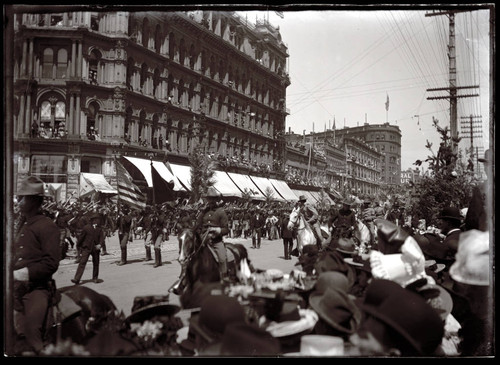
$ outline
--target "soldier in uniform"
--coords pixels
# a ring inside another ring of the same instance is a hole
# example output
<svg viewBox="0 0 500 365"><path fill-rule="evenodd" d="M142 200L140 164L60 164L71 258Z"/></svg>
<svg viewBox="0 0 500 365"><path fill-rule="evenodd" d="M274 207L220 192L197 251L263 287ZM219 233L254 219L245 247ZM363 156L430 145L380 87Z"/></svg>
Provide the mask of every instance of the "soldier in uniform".
<svg viewBox="0 0 500 365"><path fill-rule="evenodd" d="M332 220L330 224L333 229L332 235L334 238L332 242L338 241L339 237L351 238L356 224L356 220L355 211L351 210L351 206L354 202L350 199L345 199L342 203L343 205L341 209L339 209L338 214Z"/></svg>
<svg viewBox="0 0 500 365"><path fill-rule="evenodd" d="M250 219L250 229L252 233L252 248L260 248L261 244L262 232L263 229L265 224L265 220L266 220L262 213L260 208L257 205L255 212L256 213L252 215Z"/></svg>
<svg viewBox="0 0 500 365"><path fill-rule="evenodd" d="M214 188L209 188L209 189L205 197L207 204L204 210L198 218L196 225L196 229L202 237L204 237L213 248L218 258L219 264L219 269L221 280L225 280L227 277L227 263L226 248L222 238L229 233L228 217L225 211L222 207L219 207L217 203L221 196Z"/></svg>
<svg viewBox="0 0 500 365"><path fill-rule="evenodd" d="M376 217L375 209L371 206L371 201L370 199L366 199L363 201L363 205L361 211L361 219L364 224L369 228L370 234L370 241L373 242L376 230L376 228L374 224L374 220Z"/></svg>
<svg viewBox="0 0 500 365"><path fill-rule="evenodd" d="M119 219L118 228L119 229L118 233L120 245L121 255L121 260L116 264L120 266L127 264L127 245L132 234L131 230L132 220L132 215L130 214L130 210L128 206L122 206L122 214Z"/></svg>
<svg viewBox="0 0 500 365"><path fill-rule="evenodd" d="M43 215L40 210L44 197L44 182L35 176L29 176L21 182L17 193L18 197L20 212L24 221L15 237L13 253L15 260L13 264L14 292L14 322L18 338L24 340L31 350L38 354L43 348L44 344L43 334L46 317L55 289L55 284L52 276L58 269L61 256L61 251L59 245L59 230L56 224L49 218Z"/></svg>
<svg viewBox="0 0 500 365"><path fill-rule="evenodd" d="M158 208L154 208L155 210L152 215L151 224L151 242L154 246L155 257L155 261L154 268L162 266L161 251L161 244L163 240L163 230L165 226L165 216L158 211ZM148 247L146 247L146 254L148 257ZM149 259L151 256L151 252L149 247Z"/></svg>

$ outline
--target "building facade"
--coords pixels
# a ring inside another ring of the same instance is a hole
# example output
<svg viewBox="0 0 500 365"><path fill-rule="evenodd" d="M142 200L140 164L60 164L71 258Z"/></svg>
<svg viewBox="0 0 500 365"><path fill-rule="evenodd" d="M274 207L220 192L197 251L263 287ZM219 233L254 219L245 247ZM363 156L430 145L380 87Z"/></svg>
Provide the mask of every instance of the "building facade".
<svg viewBox="0 0 500 365"><path fill-rule="evenodd" d="M366 123L362 126L345 128L334 130L328 130L324 132L314 133L318 139L333 139L335 143L340 144L344 138L357 138L372 147L381 154L380 169L380 176L379 185L393 186L401 184L401 131L399 127L388 123L380 124L370 124Z"/></svg>
<svg viewBox="0 0 500 365"><path fill-rule="evenodd" d="M200 11L182 12L127 12L119 11L97 12L74 11L46 14L37 13L15 14L14 65L14 181L28 174L36 175L61 189L61 200L71 196L78 197L79 173L86 172L102 174L112 185L116 186L115 158L126 155L187 164L189 153L201 143L208 154L223 158L240 155L250 164L273 164L284 159L285 143L280 136L284 133L286 113L286 88L290 83L287 71L288 52L278 30L264 20L251 24L232 12Z"/></svg>

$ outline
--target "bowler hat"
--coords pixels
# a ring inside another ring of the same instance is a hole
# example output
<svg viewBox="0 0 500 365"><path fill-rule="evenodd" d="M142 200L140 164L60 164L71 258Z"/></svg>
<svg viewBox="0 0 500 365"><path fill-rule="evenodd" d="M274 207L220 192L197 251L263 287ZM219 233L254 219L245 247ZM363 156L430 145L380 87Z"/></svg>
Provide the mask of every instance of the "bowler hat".
<svg viewBox="0 0 500 365"><path fill-rule="evenodd" d="M306 199L305 195L300 195L299 197L299 201L307 201L307 197Z"/></svg>
<svg viewBox="0 0 500 365"><path fill-rule="evenodd" d="M43 181L39 178L35 176L29 176L22 180L21 180L17 190L17 195L20 196L32 195L37 196L44 196L44 185Z"/></svg>
<svg viewBox="0 0 500 365"><path fill-rule="evenodd" d="M309 305L317 312L319 317L335 329L341 332L348 334L354 333L357 329L361 320L361 312L351 297L349 297L347 293L341 290L330 287L323 293L312 293L309 298Z"/></svg>
<svg viewBox="0 0 500 365"><path fill-rule="evenodd" d="M385 299L381 298L381 302L374 305L365 301L361 308L372 317L383 323L401 336L408 343L415 353L422 355L432 355L441 343L444 333L444 323L436 310L421 296L414 292L397 285L391 284L390 290L386 290L387 295ZM368 327L370 322L366 322Z"/></svg>
<svg viewBox="0 0 500 365"><path fill-rule="evenodd" d="M455 207L447 207L443 209L441 213L438 217L440 219L441 219L462 220L462 216L459 209Z"/></svg>
<svg viewBox="0 0 500 365"><path fill-rule="evenodd" d="M135 297L132 309L132 313L126 318L127 321L133 323L142 322L155 316L171 316L175 314L180 311L180 306L173 304L168 301L168 296L139 296Z"/></svg>

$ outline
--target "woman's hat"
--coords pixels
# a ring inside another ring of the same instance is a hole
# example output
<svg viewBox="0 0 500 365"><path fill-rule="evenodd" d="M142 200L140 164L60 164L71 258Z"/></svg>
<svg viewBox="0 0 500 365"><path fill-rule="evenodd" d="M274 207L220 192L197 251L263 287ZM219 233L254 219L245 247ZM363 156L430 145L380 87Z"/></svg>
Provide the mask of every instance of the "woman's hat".
<svg viewBox="0 0 500 365"><path fill-rule="evenodd" d="M314 265L317 274L319 275L326 272L338 272L344 275L347 279L349 288L353 286L356 280L356 274L354 270L345 262L341 254L335 251L326 251L321 253Z"/></svg>
<svg viewBox="0 0 500 365"><path fill-rule="evenodd" d="M430 279L425 272L425 258L423 253L416 241L410 235L401 247L401 253L385 255L378 251L373 250L370 254L370 263L372 270L372 274L374 278L391 280L395 281L403 287L419 279L424 278Z"/></svg>
<svg viewBox="0 0 500 365"><path fill-rule="evenodd" d="M348 280L346 275L340 272L336 271L327 271L319 274L314 289L314 293L321 294L325 292L328 288L332 288L337 289L343 292L348 292L349 288Z"/></svg>
<svg viewBox="0 0 500 365"><path fill-rule="evenodd" d="M281 354L281 346L280 341L265 330L256 326L242 321L236 322L228 323L221 337L220 341L216 341L200 351L199 355L204 356L275 356Z"/></svg>
<svg viewBox="0 0 500 365"><path fill-rule="evenodd" d="M456 259L450 268L449 272L452 279L456 281L464 284L480 286L487 286L490 284L489 275L489 269L491 266L489 253L490 249L489 244L489 232L474 229L460 233L459 237L458 250L456 254Z"/></svg>
<svg viewBox="0 0 500 365"><path fill-rule="evenodd" d="M309 304L318 314L320 318L335 329L344 333L351 334L356 331L361 320L361 312L352 299L348 296L346 292L329 287L324 293L312 293L309 298Z"/></svg>
<svg viewBox="0 0 500 365"><path fill-rule="evenodd" d="M301 201L307 201L307 197L306 199L305 195L300 195L298 200Z"/></svg>
<svg viewBox="0 0 500 365"><path fill-rule="evenodd" d="M44 182L39 178L35 176L29 176L21 180L19 184L16 195L21 196L33 195L34 196L45 196Z"/></svg>
<svg viewBox="0 0 500 365"><path fill-rule="evenodd" d="M152 318L156 316L172 316L180 311L180 306L168 302L168 296L139 296L134 298L134 304L133 302L132 312L126 319L127 322L136 323L140 323Z"/></svg>
<svg viewBox="0 0 500 365"><path fill-rule="evenodd" d="M461 221L463 218L459 209L455 207L447 207L442 210L441 214L436 218L441 219L446 219L457 220Z"/></svg>
<svg viewBox="0 0 500 365"><path fill-rule="evenodd" d="M484 163L491 163L492 159L492 154L490 149L488 149L485 151L484 158L478 158L478 161Z"/></svg>
<svg viewBox="0 0 500 365"><path fill-rule="evenodd" d="M430 305L426 301L423 297L416 293L394 284L386 284L390 286L390 290L385 290L384 297L380 296L381 301L373 303L365 300L362 306L363 311L401 335L416 353L423 355L432 355L442 341L444 333L444 323L436 310ZM370 318L364 320L362 326L370 331Z"/></svg>
<svg viewBox="0 0 500 365"><path fill-rule="evenodd" d="M202 302L199 314L191 318L190 323L190 327L196 335L199 335L206 343L210 343L220 339L227 325L233 322L240 322L245 320L245 312L243 307L236 298L223 295L210 295Z"/></svg>

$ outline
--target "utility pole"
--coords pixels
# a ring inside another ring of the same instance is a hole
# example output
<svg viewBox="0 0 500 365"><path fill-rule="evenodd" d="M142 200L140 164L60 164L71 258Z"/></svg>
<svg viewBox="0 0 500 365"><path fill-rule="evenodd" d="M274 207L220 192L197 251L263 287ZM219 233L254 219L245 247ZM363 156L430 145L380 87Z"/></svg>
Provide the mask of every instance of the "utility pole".
<svg viewBox="0 0 500 365"><path fill-rule="evenodd" d="M480 94L474 94L458 95L457 90L462 89L479 88L479 86L462 86L460 87L456 85L456 58L455 35L455 13L463 12L466 10L453 10L449 11L442 11L425 14L425 16L430 16L447 15L449 19L449 42L448 47L449 69L449 87L443 88L439 88L427 89L427 91L449 91L449 96L444 96L428 97L427 100L444 99L450 99L450 126L451 138L456 140L458 137L457 118L457 99L467 97L476 97ZM457 148L457 143L452 143L453 152L456 152Z"/></svg>
<svg viewBox="0 0 500 365"><path fill-rule="evenodd" d="M477 162L477 158L479 158L478 154L474 152L474 138L478 139L482 137L482 120L477 118L481 118L481 116L475 116L471 115L468 117L461 117L462 122L461 124L462 134L462 138L470 138L470 157L472 161L474 166L479 166Z"/></svg>

